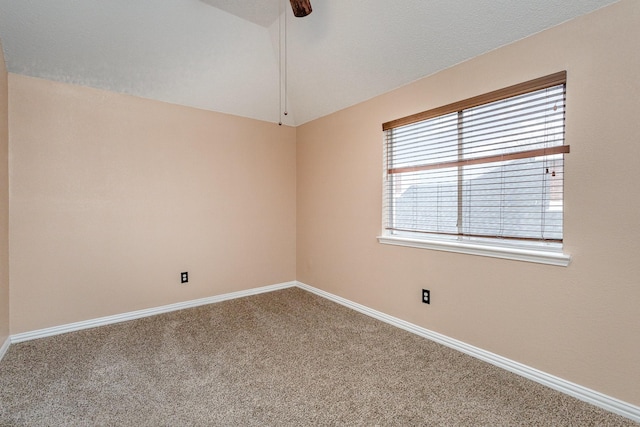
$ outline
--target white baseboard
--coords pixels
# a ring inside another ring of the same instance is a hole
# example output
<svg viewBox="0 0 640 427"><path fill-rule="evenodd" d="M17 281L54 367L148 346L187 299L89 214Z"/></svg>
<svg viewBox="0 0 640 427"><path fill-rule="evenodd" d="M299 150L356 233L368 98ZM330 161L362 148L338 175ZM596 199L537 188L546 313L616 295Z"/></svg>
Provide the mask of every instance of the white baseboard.
<svg viewBox="0 0 640 427"><path fill-rule="evenodd" d="M11 338L9 337L7 337L7 338L4 342L0 347L0 361L2 360L7 351L9 347L11 342Z"/></svg>
<svg viewBox="0 0 640 427"><path fill-rule="evenodd" d="M357 311L379 320L436 342L504 369L591 404L640 423L640 407L625 402L560 378L490 352L394 317L338 296L313 287L297 281L296 286L300 288Z"/></svg>
<svg viewBox="0 0 640 427"><path fill-rule="evenodd" d="M286 282L284 283L246 290L210 297L193 300L157 307L130 312L83 321L22 333L11 335L10 342L15 343L62 334L65 333L132 320L155 315L224 301L278 290L296 286L296 282Z"/></svg>

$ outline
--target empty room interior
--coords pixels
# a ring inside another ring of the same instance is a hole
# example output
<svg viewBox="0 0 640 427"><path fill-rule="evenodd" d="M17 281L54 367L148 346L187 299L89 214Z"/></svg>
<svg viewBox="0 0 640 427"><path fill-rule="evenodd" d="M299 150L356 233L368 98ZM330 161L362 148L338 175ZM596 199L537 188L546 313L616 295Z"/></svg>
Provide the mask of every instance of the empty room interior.
<svg viewBox="0 0 640 427"><path fill-rule="evenodd" d="M0 425L472 425L632 425L640 422L640 309L640 106L640 2L636 0L505 1L259 0L0 1L0 389ZM514 113L519 131L538 119L547 133L508 142L495 110L514 99L544 103L541 119ZM516 205L525 198L522 164L537 166L526 216ZM448 154L437 155L444 132L453 145ZM162 380L164 368L173 387L143 387ZM448 365L453 376L434 379ZM473 125L484 135L472 142ZM490 116L473 121L486 108ZM512 175L519 185L507 190Z"/></svg>

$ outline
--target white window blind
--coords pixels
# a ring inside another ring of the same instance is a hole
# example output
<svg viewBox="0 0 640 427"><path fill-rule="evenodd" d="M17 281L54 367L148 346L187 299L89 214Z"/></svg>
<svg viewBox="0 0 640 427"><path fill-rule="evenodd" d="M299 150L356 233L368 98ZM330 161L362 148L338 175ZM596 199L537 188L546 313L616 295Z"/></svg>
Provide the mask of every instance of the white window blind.
<svg viewBox="0 0 640 427"><path fill-rule="evenodd" d="M563 200L564 154L570 151L564 140L566 72L562 72L384 124L385 139L384 226L387 235L434 236L481 241L542 242L561 245L563 237Z"/></svg>

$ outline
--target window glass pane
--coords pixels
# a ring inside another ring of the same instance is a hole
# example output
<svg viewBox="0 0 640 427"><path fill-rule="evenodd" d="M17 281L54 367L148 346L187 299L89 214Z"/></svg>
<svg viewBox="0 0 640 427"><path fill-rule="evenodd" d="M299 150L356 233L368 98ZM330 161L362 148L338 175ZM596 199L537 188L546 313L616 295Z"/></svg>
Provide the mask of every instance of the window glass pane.
<svg viewBox="0 0 640 427"><path fill-rule="evenodd" d="M532 158L472 166L463 168L462 203L463 233L468 235L487 236L505 236L530 239L562 239L562 203L551 203L561 199L562 167L562 158L551 159L547 158Z"/></svg>
<svg viewBox="0 0 640 427"><path fill-rule="evenodd" d="M393 228L408 231L413 230L426 232L457 233L458 190L457 177L458 173L457 168L449 168L430 171L424 171L401 174L394 177L394 221Z"/></svg>
<svg viewBox="0 0 640 427"><path fill-rule="evenodd" d="M390 168L400 168L457 160L458 141L457 122L457 112L447 115L405 126L392 130L392 151Z"/></svg>
<svg viewBox="0 0 640 427"><path fill-rule="evenodd" d="M463 111L463 123L462 134L465 159L499 155L522 151L562 145L564 141L564 92L560 86L515 97L469 109Z"/></svg>

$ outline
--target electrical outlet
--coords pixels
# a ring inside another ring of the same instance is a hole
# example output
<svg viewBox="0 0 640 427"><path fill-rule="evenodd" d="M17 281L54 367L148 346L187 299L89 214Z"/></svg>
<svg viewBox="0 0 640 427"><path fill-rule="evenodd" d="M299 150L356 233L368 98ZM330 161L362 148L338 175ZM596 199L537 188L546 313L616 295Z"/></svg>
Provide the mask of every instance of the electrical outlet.
<svg viewBox="0 0 640 427"><path fill-rule="evenodd" d="M188 272L182 272L181 275L181 283L187 283L188 281Z"/></svg>
<svg viewBox="0 0 640 427"><path fill-rule="evenodd" d="M430 304L430 290L424 289L422 289L422 302L428 304Z"/></svg>

